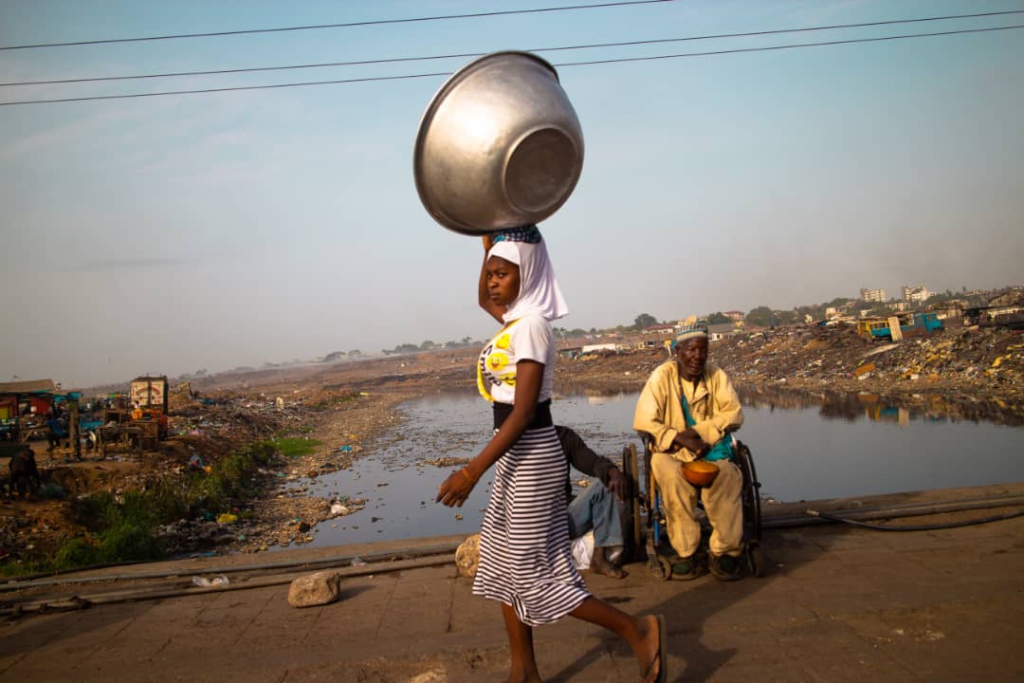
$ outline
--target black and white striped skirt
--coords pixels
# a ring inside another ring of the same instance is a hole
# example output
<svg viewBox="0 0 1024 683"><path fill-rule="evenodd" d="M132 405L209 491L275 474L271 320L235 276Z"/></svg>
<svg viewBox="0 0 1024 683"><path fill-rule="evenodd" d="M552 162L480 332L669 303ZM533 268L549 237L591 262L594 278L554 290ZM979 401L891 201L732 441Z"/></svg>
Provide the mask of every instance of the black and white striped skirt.
<svg viewBox="0 0 1024 683"><path fill-rule="evenodd" d="M523 623L532 626L554 622L570 613L590 595L573 562L569 533L565 484L568 472L568 463L553 426L529 428L497 462L494 482L482 528L479 563L473 586L473 593L512 606Z"/></svg>

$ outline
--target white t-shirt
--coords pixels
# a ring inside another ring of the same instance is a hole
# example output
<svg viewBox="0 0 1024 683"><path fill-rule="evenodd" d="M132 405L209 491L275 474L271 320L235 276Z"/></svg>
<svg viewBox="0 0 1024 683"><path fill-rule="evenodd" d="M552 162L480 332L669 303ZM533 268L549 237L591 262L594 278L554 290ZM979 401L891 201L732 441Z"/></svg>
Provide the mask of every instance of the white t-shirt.
<svg viewBox="0 0 1024 683"><path fill-rule="evenodd" d="M531 360L544 364L543 376L538 402L547 400L551 398L555 359L555 346L550 322L539 315L528 315L504 326L483 349L478 360L478 388L486 400L510 404L514 403L516 376L516 363L522 360Z"/></svg>

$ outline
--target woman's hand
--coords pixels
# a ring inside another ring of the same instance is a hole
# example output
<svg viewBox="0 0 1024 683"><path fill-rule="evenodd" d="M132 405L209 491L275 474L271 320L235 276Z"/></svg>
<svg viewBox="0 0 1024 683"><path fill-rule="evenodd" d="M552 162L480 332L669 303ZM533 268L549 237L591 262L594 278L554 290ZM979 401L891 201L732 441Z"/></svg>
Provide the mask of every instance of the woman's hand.
<svg viewBox="0 0 1024 683"><path fill-rule="evenodd" d="M441 502L448 507L456 506L460 508L471 493L478 479L474 477L466 467L456 471L445 480L440 487L435 502Z"/></svg>
<svg viewBox="0 0 1024 683"><path fill-rule="evenodd" d="M493 236L490 232L482 236L482 241L484 248L485 256L493 246L494 242Z"/></svg>

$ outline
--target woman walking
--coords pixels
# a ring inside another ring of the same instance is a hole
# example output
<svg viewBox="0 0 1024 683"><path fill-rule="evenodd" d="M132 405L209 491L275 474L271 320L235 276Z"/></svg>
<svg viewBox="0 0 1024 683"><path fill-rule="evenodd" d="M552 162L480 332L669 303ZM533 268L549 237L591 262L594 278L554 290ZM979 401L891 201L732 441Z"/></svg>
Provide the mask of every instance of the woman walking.
<svg viewBox="0 0 1024 683"><path fill-rule="evenodd" d="M635 618L590 595L572 560L567 520L564 482L569 468L551 419L550 405L555 353L551 322L568 314L542 238L535 226L523 226L484 237L485 255L478 288L480 306L504 326L484 348L477 364L478 386L483 396L493 403L495 432L490 442L468 465L449 476L439 489L437 500L448 506L461 506L489 467L496 464L494 482L482 529L479 564L472 592L500 602L511 651L510 682L540 681L533 645L532 628L571 616L608 628L626 640L636 655L643 683L654 683L666 680L664 652L666 629L662 616Z"/></svg>

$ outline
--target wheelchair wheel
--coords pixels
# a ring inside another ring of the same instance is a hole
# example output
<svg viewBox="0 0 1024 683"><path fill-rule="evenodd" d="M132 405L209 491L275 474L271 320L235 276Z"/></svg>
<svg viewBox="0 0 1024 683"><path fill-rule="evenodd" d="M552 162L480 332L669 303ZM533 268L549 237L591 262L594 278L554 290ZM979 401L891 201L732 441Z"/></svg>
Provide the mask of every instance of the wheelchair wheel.
<svg viewBox="0 0 1024 683"><path fill-rule="evenodd" d="M741 470L743 481L743 486L741 494L743 515L744 539L748 544L754 542L759 546L761 523L761 514L760 483L757 479L756 471L750 449L741 442L737 442L734 460Z"/></svg>
<svg viewBox="0 0 1024 683"><path fill-rule="evenodd" d="M643 545L639 478L636 448L632 443L624 447L622 455L622 471L627 481L628 499L624 507L624 520L623 527L626 537L625 544L628 549L627 557L632 561L639 559Z"/></svg>
<svg viewBox="0 0 1024 683"><path fill-rule="evenodd" d="M767 559L759 542L755 540L748 543L744 552L745 568L748 574L756 578L763 576L766 570Z"/></svg>
<svg viewBox="0 0 1024 683"><path fill-rule="evenodd" d="M649 552L648 563L648 568L652 576L663 581L670 580L672 573L672 566L670 561L665 557L653 552Z"/></svg>

